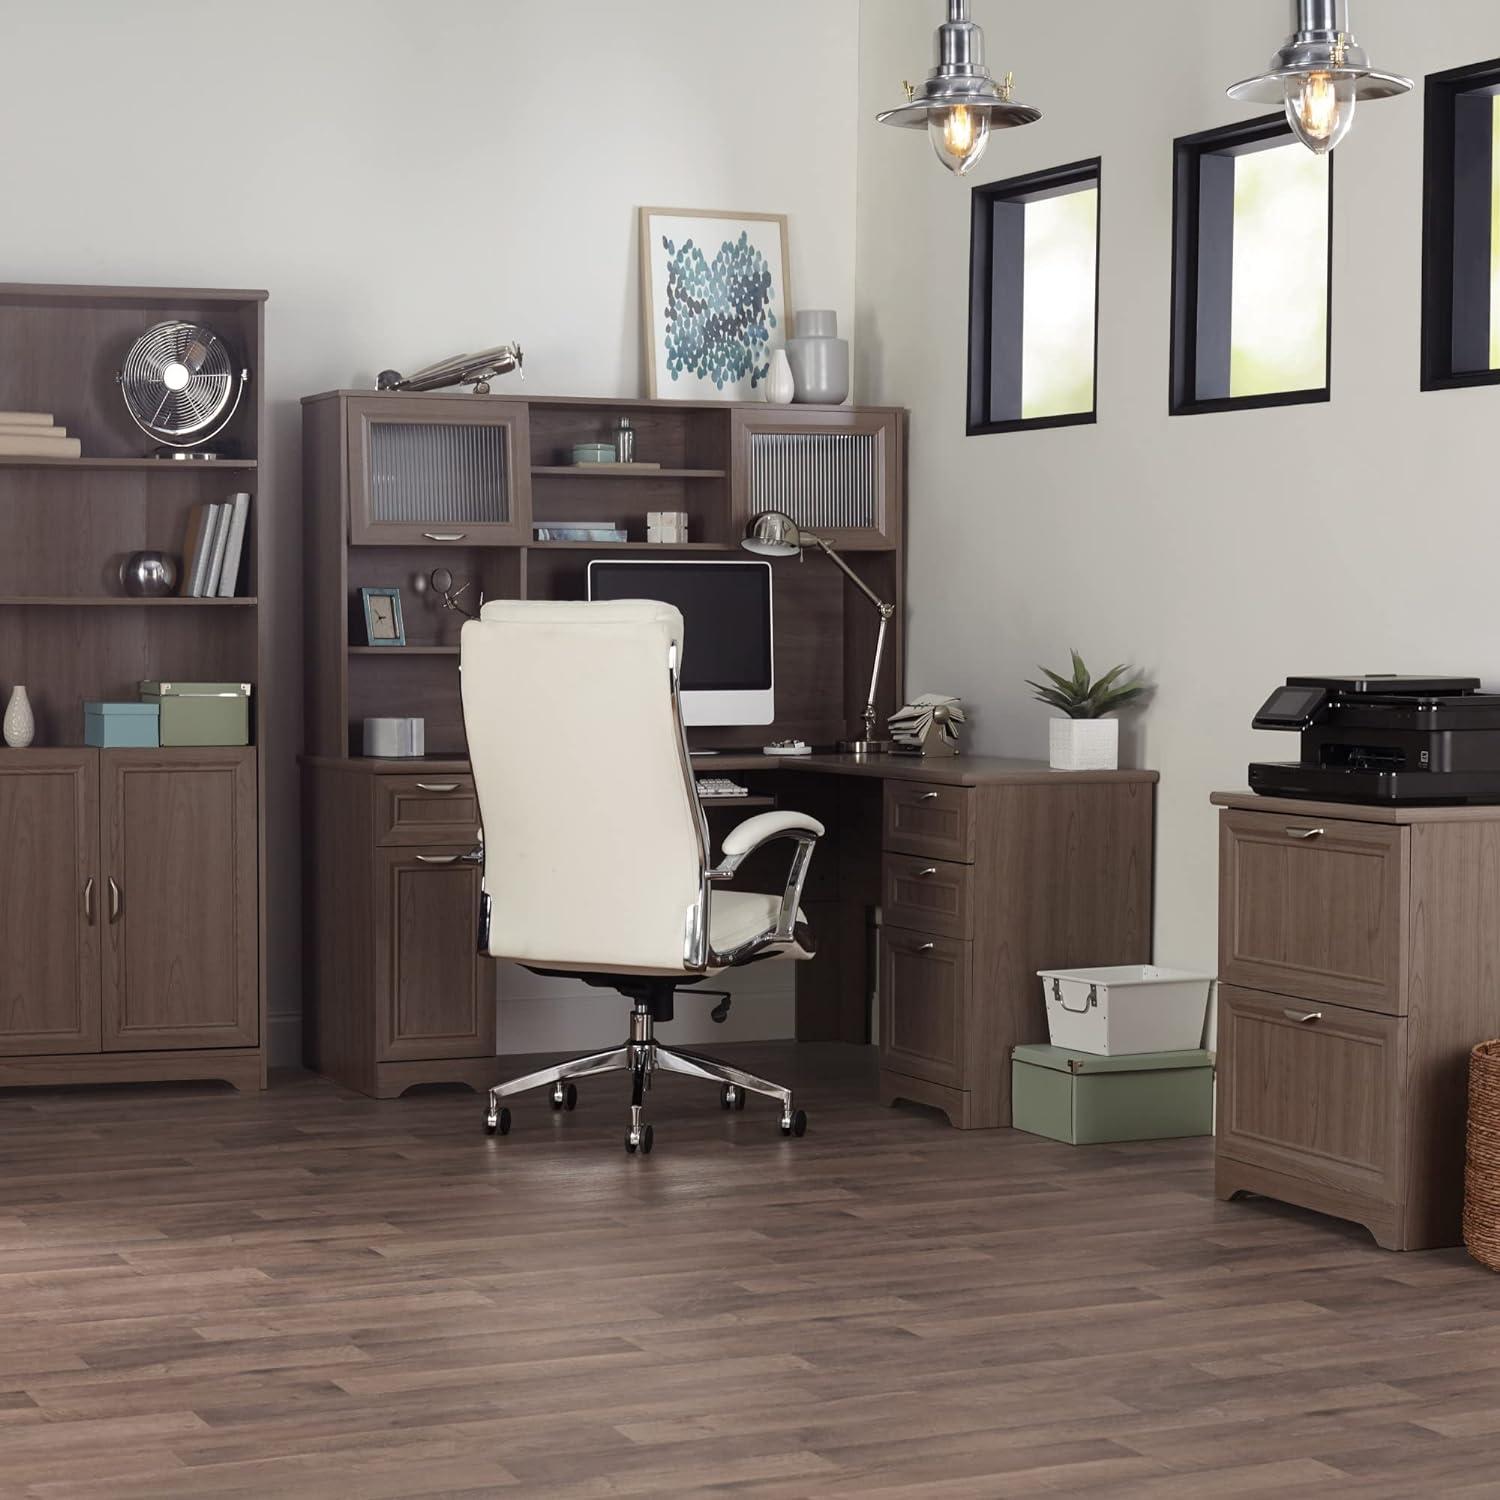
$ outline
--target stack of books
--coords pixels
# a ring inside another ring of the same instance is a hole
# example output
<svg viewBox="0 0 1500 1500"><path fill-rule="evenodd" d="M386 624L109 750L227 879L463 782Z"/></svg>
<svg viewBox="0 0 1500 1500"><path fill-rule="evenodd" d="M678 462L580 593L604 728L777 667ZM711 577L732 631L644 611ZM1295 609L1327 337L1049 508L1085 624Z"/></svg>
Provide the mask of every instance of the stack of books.
<svg viewBox="0 0 1500 1500"><path fill-rule="evenodd" d="M190 514L184 554L181 593L188 597L236 597L246 537L250 499L249 493L237 493L226 502L197 505Z"/></svg>
<svg viewBox="0 0 1500 1500"><path fill-rule="evenodd" d="M54 425L52 413L26 412L0 412L0 457L32 457L62 459L74 459L81 456L81 440L68 436L65 426Z"/></svg>

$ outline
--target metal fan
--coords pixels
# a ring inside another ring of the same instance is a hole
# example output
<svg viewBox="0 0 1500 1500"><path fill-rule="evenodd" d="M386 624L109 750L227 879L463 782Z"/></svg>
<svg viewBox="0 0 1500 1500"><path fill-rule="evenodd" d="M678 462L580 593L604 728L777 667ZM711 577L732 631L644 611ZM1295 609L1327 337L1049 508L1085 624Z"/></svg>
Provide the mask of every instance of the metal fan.
<svg viewBox="0 0 1500 1500"><path fill-rule="evenodd" d="M143 432L165 446L172 458L212 458L214 453L188 453L218 436L233 417L250 374L247 369L237 369L223 340L207 327L170 319L152 326L133 343L117 376L130 417Z"/></svg>

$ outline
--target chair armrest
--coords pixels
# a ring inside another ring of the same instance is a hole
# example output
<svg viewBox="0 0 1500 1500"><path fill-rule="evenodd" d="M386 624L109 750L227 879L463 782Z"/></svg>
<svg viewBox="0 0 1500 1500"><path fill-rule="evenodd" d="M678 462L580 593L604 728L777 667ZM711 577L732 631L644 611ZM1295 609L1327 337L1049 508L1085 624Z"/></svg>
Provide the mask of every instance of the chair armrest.
<svg viewBox="0 0 1500 1500"><path fill-rule="evenodd" d="M723 840L720 866L708 872L708 881L732 880L740 865L756 850L777 839L788 839L796 844L775 927L732 955L718 955L736 964L772 945L794 942L801 897L815 846L825 830L819 821L805 814L788 811L777 811L754 816L737 825Z"/></svg>
<svg viewBox="0 0 1500 1500"><path fill-rule="evenodd" d="M738 824L722 841L722 850L725 867L732 872L751 852L776 838L801 833L815 839L822 837L826 829L820 822L806 814L790 811L775 811L754 816Z"/></svg>

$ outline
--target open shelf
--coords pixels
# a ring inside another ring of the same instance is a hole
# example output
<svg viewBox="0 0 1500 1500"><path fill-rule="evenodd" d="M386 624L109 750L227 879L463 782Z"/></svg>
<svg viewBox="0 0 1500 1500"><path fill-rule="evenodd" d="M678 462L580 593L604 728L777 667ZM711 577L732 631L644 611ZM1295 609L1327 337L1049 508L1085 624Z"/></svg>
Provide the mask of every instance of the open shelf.
<svg viewBox="0 0 1500 1500"><path fill-rule="evenodd" d="M0 597L0 606L44 607L151 608L255 608L259 601L256 597L208 598L171 596L159 597L51 595L47 596L5 595Z"/></svg>
<svg viewBox="0 0 1500 1500"><path fill-rule="evenodd" d="M349 650L350 655L380 656L459 656L460 646L455 645L410 645L402 647L388 646L350 645Z"/></svg>
<svg viewBox="0 0 1500 1500"><path fill-rule="evenodd" d="M599 552L612 551L630 551L660 553L676 551L703 551L728 552L736 549L714 542L655 543L630 541L622 542L566 541L533 541L525 544L529 550L552 551L578 550Z"/></svg>
<svg viewBox="0 0 1500 1500"><path fill-rule="evenodd" d="M0 455L0 468L19 468L124 471L147 469L155 471L181 471L201 474L221 470L245 471L257 469L257 461L252 459L176 460L149 458L103 458L99 457L55 458L15 455Z"/></svg>
<svg viewBox="0 0 1500 1500"><path fill-rule="evenodd" d="M531 471L533 476L582 477L599 480L613 479L628 480L684 479L700 480L724 479L727 471L721 469L626 467L607 465L567 465L563 466L534 466Z"/></svg>

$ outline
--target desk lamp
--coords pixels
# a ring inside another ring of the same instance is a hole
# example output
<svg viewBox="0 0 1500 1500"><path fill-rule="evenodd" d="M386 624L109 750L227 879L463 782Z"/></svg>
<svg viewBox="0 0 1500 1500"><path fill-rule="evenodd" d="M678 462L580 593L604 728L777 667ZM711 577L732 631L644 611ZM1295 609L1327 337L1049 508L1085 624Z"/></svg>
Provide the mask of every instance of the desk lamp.
<svg viewBox="0 0 1500 1500"><path fill-rule="evenodd" d="M751 519L741 545L746 551L769 558L801 557L808 548L817 547L846 575L878 611L880 620L864 717L864 738L841 743L841 750L861 754L887 753L892 742L874 738L877 713L875 702L889 623L895 612L895 606L882 600L843 560L828 541L801 528L786 513L768 510Z"/></svg>

